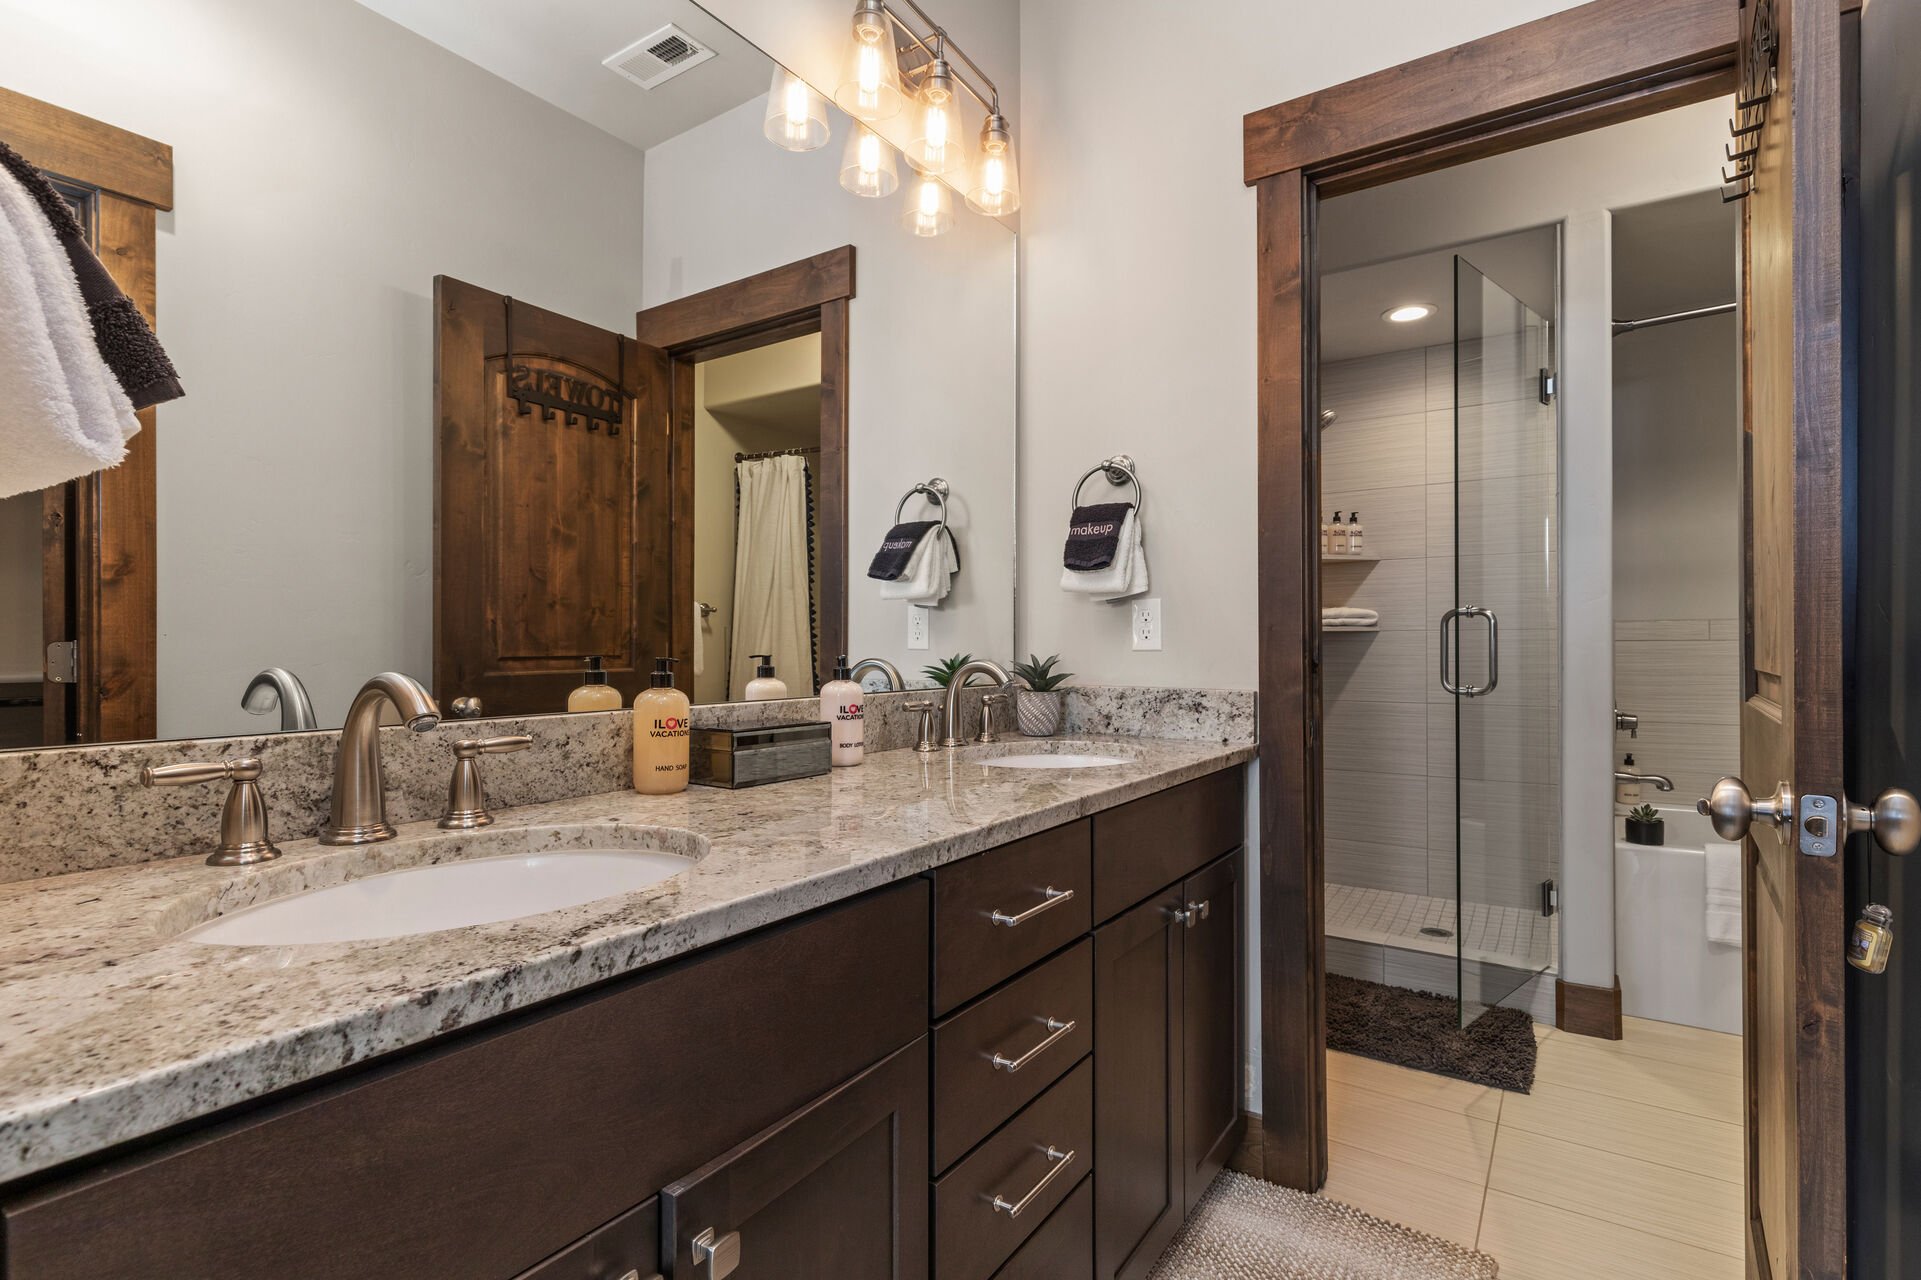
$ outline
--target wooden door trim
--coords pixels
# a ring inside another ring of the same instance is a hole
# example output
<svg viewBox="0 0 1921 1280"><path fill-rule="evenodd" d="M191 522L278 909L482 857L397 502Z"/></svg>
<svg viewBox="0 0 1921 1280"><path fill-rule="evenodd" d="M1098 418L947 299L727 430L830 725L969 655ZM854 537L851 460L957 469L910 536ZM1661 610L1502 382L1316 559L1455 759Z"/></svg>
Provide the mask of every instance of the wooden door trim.
<svg viewBox="0 0 1921 1280"><path fill-rule="evenodd" d="M74 598L62 602L79 654L73 715L45 716L49 729L59 720L64 741L85 742L150 739L157 735L156 413L150 407L137 413L141 425L120 465L69 482L43 501L43 554L58 554ZM95 249L116 284L157 331L156 210L173 208L172 147L11 90L0 89L0 135L33 165L96 192Z"/></svg>
<svg viewBox="0 0 1921 1280"><path fill-rule="evenodd" d="M821 592L818 615L817 685L831 679L834 658L848 647L848 499L849 303L855 295L855 249L848 245L638 312L635 331L641 342L667 350L672 370L673 571L674 575L673 653L685 663L692 655L694 364L813 333L821 334L819 454L815 477Z"/></svg>
<svg viewBox="0 0 1921 1280"><path fill-rule="evenodd" d="M1244 121L1245 181L1257 191L1257 430L1260 760L1262 1167L1268 1180L1316 1191L1327 1175L1323 825L1318 554L1319 445L1317 372L1316 217L1321 196L1369 187L1718 96L1732 89L1738 10L1729 0L1599 0L1251 114Z"/></svg>

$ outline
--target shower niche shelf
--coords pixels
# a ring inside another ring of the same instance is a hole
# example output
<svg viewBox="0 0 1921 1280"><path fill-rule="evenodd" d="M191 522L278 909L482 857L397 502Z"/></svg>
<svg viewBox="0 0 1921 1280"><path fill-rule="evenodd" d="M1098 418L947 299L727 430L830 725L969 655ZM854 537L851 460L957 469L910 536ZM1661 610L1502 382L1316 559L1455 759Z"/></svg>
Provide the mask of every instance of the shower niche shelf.
<svg viewBox="0 0 1921 1280"><path fill-rule="evenodd" d="M1358 564L1377 563L1381 557L1370 555L1339 555L1323 554L1320 561L1324 564Z"/></svg>

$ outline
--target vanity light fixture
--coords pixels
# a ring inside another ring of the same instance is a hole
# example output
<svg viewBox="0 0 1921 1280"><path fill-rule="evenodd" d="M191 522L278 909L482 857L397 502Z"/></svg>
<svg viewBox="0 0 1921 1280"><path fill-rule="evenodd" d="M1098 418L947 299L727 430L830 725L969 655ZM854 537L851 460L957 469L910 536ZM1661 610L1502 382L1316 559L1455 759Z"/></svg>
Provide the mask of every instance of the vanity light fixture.
<svg viewBox="0 0 1921 1280"><path fill-rule="evenodd" d="M764 133L768 140L785 150L800 152L818 150L829 142L830 132L824 99L799 77L776 64L773 73L764 121Z"/></svg>
<svg viewBox="0 0 1921 1280"><path fill-rule="evenodd" d="M893 149L877 134L863 125L857 124L849 136L843 156L840 173L840 185L849 192L862 197L881 198L892 194L900 183Z"/></svg>
<svg viewBox="0 0 1921 1280"><path fill-rule="evenodd" d="M967 191L966 202L971 209L988 216L1002 216L1014 212L1019 206L1018 172L1011 132L1007 119L994 110L985 118L980 135L980 158Z"/></svg>
<svg viewBox="0 0 1921 1280"><path fill-rule="evenodd" d="M1408 303L1393 307L1383 313L1383 318L1391 322L1400 323L1410 323L1424 319L1434 314L1436 309L1433 305L1422 303Z"/></svg>
<svg viewBox="0 0 1921 1280"><path fill-rule="evenodd" d="M871 122L893 118L905 105L897 52L892 37L892 23L882 0L859 0L853 17L852 32L840 84L835 91L835 102L858 121Z"/></svg>
<svg viewBox="0 0 1921 1280"><path fill-rule="evenodd" d="M951 64L945 59L942 36L934 36L934 56L921 73L921 82L915 94L915 129L906 153L910 163L921 173L941 176L959 173L966 165L965 130L961 120L959 91Z"/></svg>
<svg viewBox="0 0 1921 1280"><path fill-rule="evenodd" d="M903 224L913 234L920 237L939 236L951 229L953 218L953 194L950 188L936 176L930 173L917 173L911 185L903 213Z"/></svg>

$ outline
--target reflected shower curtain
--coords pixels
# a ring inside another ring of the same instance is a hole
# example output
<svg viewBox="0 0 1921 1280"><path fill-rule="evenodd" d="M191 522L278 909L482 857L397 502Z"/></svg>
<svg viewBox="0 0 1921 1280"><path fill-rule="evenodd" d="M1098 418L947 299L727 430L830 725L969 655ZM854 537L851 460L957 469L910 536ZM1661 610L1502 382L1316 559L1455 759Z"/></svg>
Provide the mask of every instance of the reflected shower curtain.
<svg viewBox="0 0 1921 1280"><path fill-rule="evenodd" d="M789 455L736 462L738 509L735 554L734 614L729 655L729 697L738 697L755 674L754 654L770 654L779 674L796 697L813 692L814 680L811 581L811 516L808 471L802 457Z"/></svg>

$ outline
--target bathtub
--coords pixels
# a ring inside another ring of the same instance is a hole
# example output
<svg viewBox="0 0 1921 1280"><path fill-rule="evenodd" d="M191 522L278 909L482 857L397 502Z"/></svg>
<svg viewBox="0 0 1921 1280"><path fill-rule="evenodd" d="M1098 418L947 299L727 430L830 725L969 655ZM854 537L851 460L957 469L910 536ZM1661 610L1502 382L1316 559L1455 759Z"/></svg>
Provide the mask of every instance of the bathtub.
<svg viewBox="0 0 1921 1280"><path fill-rule="evenodd" d="M1625 1014L1737 1034L1742 1030L1742 948L1707 941L1704 925L1707 842L1718 842L1706 818L1688 807L1657 806L1665 824L1665 845L1645 847L1625 841L1625 817L1617 812L1615 823L1615 910L1616 962Z"/></svg>

